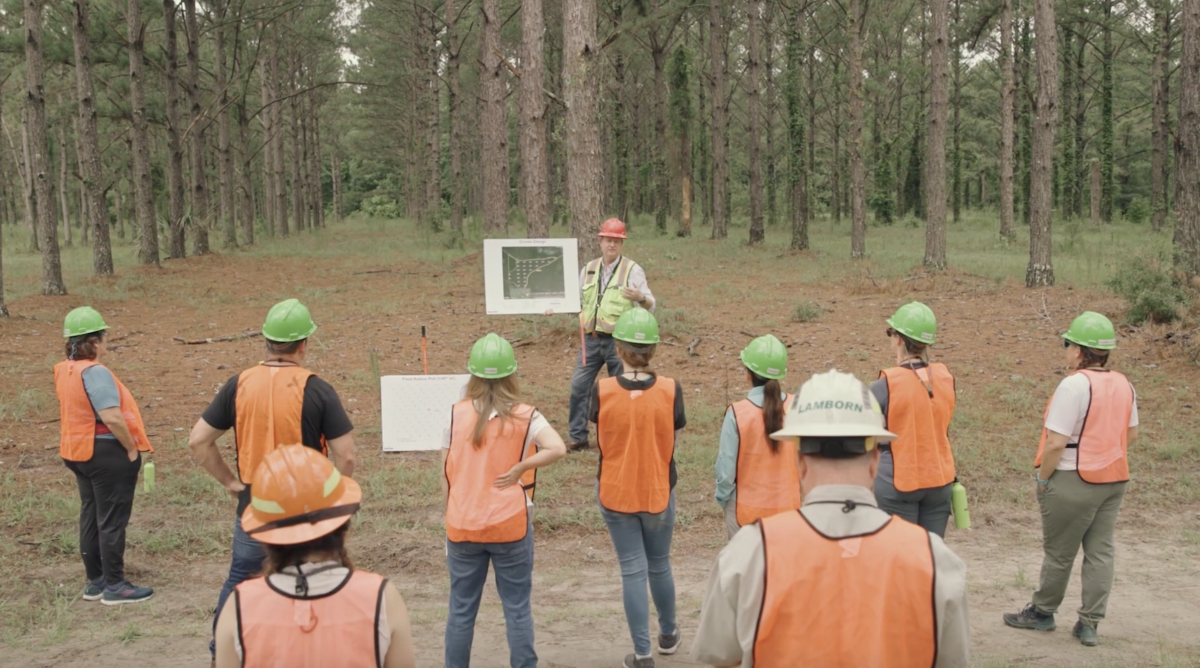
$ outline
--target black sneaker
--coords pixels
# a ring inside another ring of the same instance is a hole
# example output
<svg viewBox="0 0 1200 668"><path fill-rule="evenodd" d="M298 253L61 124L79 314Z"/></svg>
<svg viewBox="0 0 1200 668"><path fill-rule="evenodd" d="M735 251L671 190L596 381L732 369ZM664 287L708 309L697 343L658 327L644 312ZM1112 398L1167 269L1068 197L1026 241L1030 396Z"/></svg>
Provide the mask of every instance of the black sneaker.
<svg viewBox="0 0 1200 668"><path fill-rule="evenodd" d="M682 642L682 634L678 629L671 634L659 634L658 639L658 652L662 655L671 655L677 652Z"/></svg>
<svg viewBox="0 0 1200 668"><path fill-rule="evenodd" d="M101 602L104 605L118 605L130 603L136 603L148 600L153 596L153 589L148 587L137 587L126 581L115 591L107 588L104 590Z"/></svg>
<svg viewBox="0 0 1200 668"><path fill-rule="evenodd" d="M1056 629L1054 615L1042 613L1031 603L1018 613L1004 613L1003 618L1005 624L1014 628L1050 632Z"/></svg>
<svg viewBox="0 0 1200 668"><path fill-rule="evenodd" d="M654 659L650 657L640 659L635 656L637 655L632 653L625 656L622 666L625 668L654 668L655 664Z"/></svg>
<svg viewBox="0 0 1200 668"><path fill-rule="evenodd" d="M1080 640L1081 644L1085 646L1093 647L1098 645L1098 636L1096 627L1081 620L1076 622L1072 632L1073 636Z"/></svg>
<svg viewBox="0 0 1200 668"><path fill-rule="evenodd" d="M89 581L85 586L82 597L84 601L97 601L102 598L105 588L103 584L95 584Z"/></svg>
<svg viewBox="0 0 1200 668"><path fill-rule="evenodd" d="M568 452L580 452L588 450L590 447L589 441L585 439L581 441L574 441L567 444Z"/></svg>

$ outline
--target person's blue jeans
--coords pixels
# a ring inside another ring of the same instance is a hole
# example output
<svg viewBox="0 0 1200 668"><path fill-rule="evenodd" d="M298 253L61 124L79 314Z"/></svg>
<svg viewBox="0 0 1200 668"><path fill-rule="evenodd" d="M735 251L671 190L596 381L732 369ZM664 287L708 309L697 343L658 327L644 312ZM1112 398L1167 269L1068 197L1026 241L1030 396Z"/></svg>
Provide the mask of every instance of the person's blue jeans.
<svg viewBox="0 0 1200 668"><path fill-rule="evenodd" d="M236 586L242 582L256 576L261 573L265 554L261 544L250 537L242 528L240 515L235 518L233 529L232 552L229 574L220 592L216 609L214 615L213 626L214 634L217 621L225 603ZM210 640L210 652L215 652L215 644Z"/></svg>
<svg viewBox="0 0 1200 668"><path fill-rule="evenodd" d="M445 668L469 668L476 619L490 563L494 568L496 586L504 611L507 639L510 651L511 668L536 668L538 661L534 643L534 627L531 609L531 595L534 554L533 533L531 525L524 539L508 543L480 543L447 541L447 562L450 578L450 594L445 636Z"/></svg>
<svg viewBox="0 0 1200 668"><path fill-rule="evenodd" d="M623 366L616 353L614 342L611 336L593 336L588 334L584 336L584 351L586 351L586 366L582 354L578 355L570 386L569 413L569 442L588 442L588 418L587 414L592 390L600 369L607 364L608 376L616 376L622 372Z"/></svg>
<svg viewBox="0 0 1200 668"><path fill-rule="evenodd" d="M675 520L676 502L672 491L667 509L660 514L611 512L601 505L601 511L615 548L621 568L624 609L636 654L644 656L651 654L651 638L649 628L649 600L652 596L658 615L660 633L668 634L676 632L676 595L670 560L670 554ZM648 579L650 596L646 596Z"/></svg>

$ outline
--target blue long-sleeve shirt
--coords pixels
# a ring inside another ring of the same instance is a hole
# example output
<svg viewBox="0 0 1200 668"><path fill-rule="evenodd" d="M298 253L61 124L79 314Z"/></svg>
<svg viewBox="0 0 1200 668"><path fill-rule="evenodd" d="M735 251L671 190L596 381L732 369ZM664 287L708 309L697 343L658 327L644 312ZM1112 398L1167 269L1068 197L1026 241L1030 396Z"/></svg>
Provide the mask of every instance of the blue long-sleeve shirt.
<svg viewBox="0 0 1200 668"><path fill-rule="evenodd" d="M716 486L715 499L720 506L724 508L736 489L737 464L740 445L740 438L735 417L732 408L728 408L725 415L720 436L718 457L715 464L716 478ZM763 386L753 388L748 392L747 397L755 406L762 407L764 396Z"/></svg>

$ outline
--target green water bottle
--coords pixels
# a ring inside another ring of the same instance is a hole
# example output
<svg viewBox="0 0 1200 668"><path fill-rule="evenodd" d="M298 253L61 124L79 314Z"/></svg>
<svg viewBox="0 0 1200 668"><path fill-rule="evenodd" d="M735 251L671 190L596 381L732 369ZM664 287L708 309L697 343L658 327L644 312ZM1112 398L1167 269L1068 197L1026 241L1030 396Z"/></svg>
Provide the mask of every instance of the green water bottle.
<svg viewBox="0 0 1200 668"><path fill-rule="evenodd" d="M149 461L145 463L143 470L144 488L144 492L149 493L153 491L155 483L155 465L153 461Z"/></svg>
<svg viewBox="0 0 1200 668"><path fill-rule="evenodd" d="M955 481L952 486L952 506L956 529L970 529L970 519L967 500L967 495L965 487L960 483Z"/></svg>

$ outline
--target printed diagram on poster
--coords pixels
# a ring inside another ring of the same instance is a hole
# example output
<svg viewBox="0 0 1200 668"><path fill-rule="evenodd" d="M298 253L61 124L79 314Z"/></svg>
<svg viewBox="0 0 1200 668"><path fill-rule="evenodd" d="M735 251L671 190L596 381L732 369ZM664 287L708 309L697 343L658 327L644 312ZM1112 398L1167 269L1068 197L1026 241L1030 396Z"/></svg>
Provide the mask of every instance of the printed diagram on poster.
<svg viewBox="0 0 1200 668"><path fill-rule="evenodd" d="M464 397L469 375L465 374L446 375L382 376L381 384L382 451L389 452L436 450L442 447L447 432L451 425L451 414L453 405Z"/></svg>
<svg viewBox="0 0 1200 668"><path fill-rule="evenodd" d="M576 313L580 310L578 248L576 239L484 239L484 257L486 310L489 315L522 314L541 314L550 309L557 313Z"/></svg>

